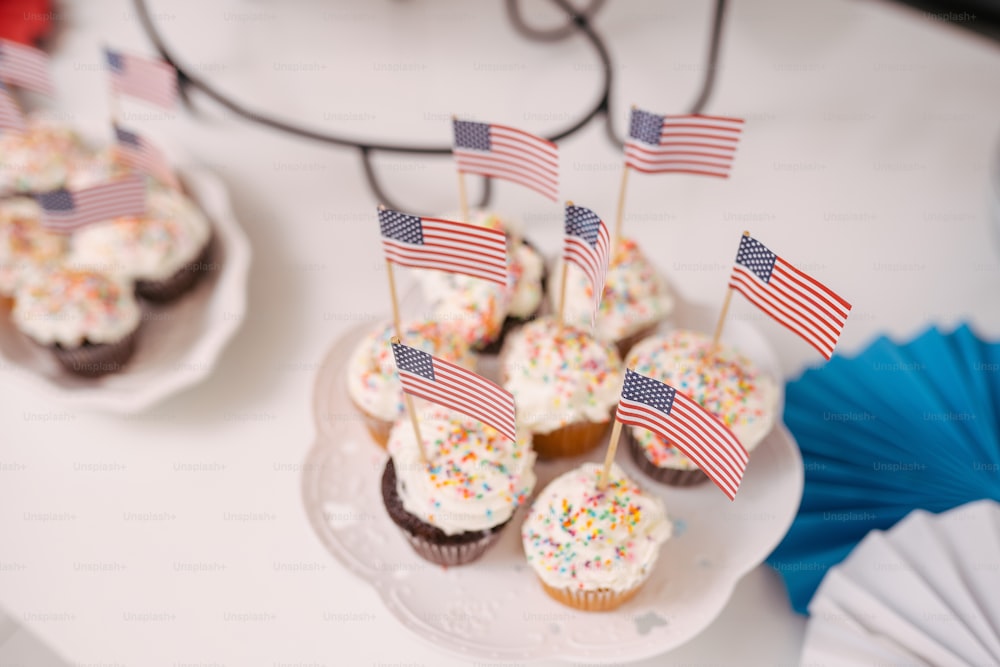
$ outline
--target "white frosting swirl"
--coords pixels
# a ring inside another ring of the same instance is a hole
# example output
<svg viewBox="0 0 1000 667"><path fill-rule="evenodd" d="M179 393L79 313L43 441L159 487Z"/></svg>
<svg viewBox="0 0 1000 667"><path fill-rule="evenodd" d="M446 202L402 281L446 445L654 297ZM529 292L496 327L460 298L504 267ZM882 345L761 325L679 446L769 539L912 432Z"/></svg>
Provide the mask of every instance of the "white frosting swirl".
<svg viewBox="0 0 1000 667"><path fill-rule="evenodd" d="M428 317L448 321L460 332L470 344L487 343L498 337L504 319L509 315L523 320L534 314L541 304L543 296L541 281L544 270L544 262L541 255L525 244L518 225L492 212L474 209L470 213L468 223L504 231L508 237L508 282L506 286L466 275L430 270L420 270L416 272L425 297L432 306ZM443 216L451 220L462 220L459 212Z"/></svg>
<svg viewBox="0 0 1000 667"><path fill-rule="evenodd" d="M141 310L134 297L132 284L123 279L93 272L62 269L35 272L26 278L15 294L15 303L12 315L15 325L24 333L39 343L47 345L56 343L68 348L78 347L85 342L96 344L118 342L137 328L141 319Z"/></svg>
<svg viewBox="0 0 1000 667"><path fill-rule="evenodd" d="M501 355L503 385L515 396L518 424L536 433L549 433L567 424L585 421L597 423L608 421L613 407L617 404L623 373L621 361L613 347L597 340L583 330L569 326L562 328L552 317L542 317L526 324L509 335Z"/></svg>
<svg viewBox="0 0 1000 667"><path fill-rule="evenodd" d="M67 249L66 236L45 230L40 224L40 208L34 199L26 197L15 197L10 199L0 200L0 295L11 296L28 273L36 269L54 265L62 259Z"/></svg>
<svg viewBox="0 0 1000 667"><path fill-rule="evenodd" d="M394 421L404 415L403 393L390 344L391 339L395 334L394 325L390 322L380 324L362 340L352 353L348 363L348 393L356 405L369 414L386 421ZM405 344L470 369L474 368L475 360L464 340L446 326L433 321L411 321L400 324L404 329L402 340Z"/></svg>
<svg viewBox="0 0 1000 667"><path fill-rule="evenodd" d="M0 134L0 194L42 192L63 187L72 171L88 158L88 150L76 132L63 123L49 119L41 115L28 117L24 133L6 132Z"/></svg>
<svg viewBox="0 0 1000 667"><path fill-rule="evenodd" d="M528 563L543 582L554 589L581 591L609 590L621 593L635 588L650 575L657 560L661 546L672 535L672 526L662 502L658 497L646 493L616 465L611 466L609 484L603 493L596 489L603 465L587 463L558 477L544 489L533 503L522 527L522 541Z"/></svg>
<svg viewBox="0 0 1000 667"><path fill-rule="evenodd" d="M606 341L618 341L662 320L673 311L675 300L666 282L656 268L642 253L635 242L629 239L622 239L608 270L603 295L594 330L595 336ZM589 330L591 325L592 300L593 288L585 273L575 263L568 266L565 312L566 321ZM549 292L551 306L557 310L561 292L562 260L560 255L552 274L555 284Z"/></svg>
<svg viewBox="0 0 1000 667"><path fill-rule="evenodd" d="M74 234L71 253L68 263L72 266L119 274L134 280L165 280L196 259L208 243L211 233L209 222L201 211L188 197L172 189L153 187L148 192L148 209L145 215L138 217L125 217L86 226Z"/></svg>
<svg viewBox="0 0 1000 667"><path fill-rule="evenodd" d="M720 418L749 452L755 449L775 424L778 401L778 387L773 379L759 370L755 364L733 347L721 343L715 354L710 355L711 339L706 334L684 330L676 330L667 334L648 338L636 345L627 356L626 366L670 385L692 398L709 411ZM661 437L645 429L630 425L630 433L637 441L651 462L658 466L686 470L698 469L696 465Z"/></svg>
<svg viewBox="0 0 1000 667"><path fill-rule="evenodd" d="M388 444L397 476L397 490L407 512L451 535L472 531L488 530L509 520L515 511L532 493L536 480L533 470L535 454L531 447L531 434L519 433L517 442L512 442L493 428L474 420L435 406L420 416L419 426L426 450L427 462L422 462L416 438L409 419L400 420L393 428Z"/></svg>

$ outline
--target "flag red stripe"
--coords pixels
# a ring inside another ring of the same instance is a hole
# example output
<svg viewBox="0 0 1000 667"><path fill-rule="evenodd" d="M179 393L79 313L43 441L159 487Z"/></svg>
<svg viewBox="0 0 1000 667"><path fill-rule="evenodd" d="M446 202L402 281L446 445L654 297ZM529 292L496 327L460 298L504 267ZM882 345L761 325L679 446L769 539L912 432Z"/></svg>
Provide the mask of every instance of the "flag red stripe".
<svg viewBox="0 0 1000 667"><path fill-rule="evenodd" d="M742 270L734 270L730 280L730 287L736 289L748 299L777 321L785 326L815 347L828 359L831 355L837 340L830 338L829 334L816 328L808 321L801 318L770 298L771 293L764 288L760 280Z"/></svg>
<svg viewBox="0 0 1000 667"><path fill-rule="evenodd" d="M740 125L745 124L745 120L740 118L716 116L712 115L694 114L685 114L687 115L664 116L664 122L684 120L716 121L720 123L730 123Z"/></svg>
<svg viewBox="0 0 1000 667"><path fill-rule="evenodd" d="M517 138L494 135L491 140L492 152L501 153L531 161L547 171L557 171L559 167L559 153L547 150L539 150L537 146L525 142ZM501 147L505 150L497 150Z"/></svg>
<svg viewBox="0 0 1000 667"><path fill-rule="evenodd" d="M519 138L524 143L536 146L540 149L557 156L558 154L558 147L556 143L536 135L520 129L504 125L496 124L491 124L491 134L505 134L511 136L511 138Z"/></svg>
<svg viewBox="0 0 1000 667"><path fill-rule="evenodd" d="M501 412L512 412L515 405L513 395L508 392L498 385L482 377L471 373L465 369L452 365L450 369L443 360L437 359L435 363L436 378L440 381L449 382L459 388L473 391L483 403Z"/></svg>
<svg viewBox="0 0 1000 667"><path fill-rule="evenodd" d="M815 337L817 343L826 346L834 346L836 342L836 329L831 330L829 322L814 319L814 315L810 312L798 310L795 303L789 301L786 294L777 286L765 284L747 269L740 267L738 282L753 294L750 298L767 311L783 317L803 331ZM733 278L738 274L734 271Z"/></svg>
<svg viewBox="0 0 1000 667"><path fill-rule="evenodd" d="M718 463L711 453L700 446L697 438L682 430L676 419L657 411L646 408L639 404L624 399L619 403L618 420L626 424L630 424L651 430L665 438L679 449L699 467L730 499L734 499L742 478L745 468L732 469L728 466Z"/></svg>
<svg viewBox="0 0 1000 667"><path fill-rule="evenodd" d="M459 164L459 170L460 172L500 178L523 185L554 201L558 200L558 192L554 185L541 183L535 179L524 176L519 173L504 169L486 166L475 166L468 164L463 165Z"/></svg>
<svg viewBox="0 0 1000 667"><path fill-rule="evenodd" d="M710 176L722 178L729 178L728 173L722 173L691 169L672 168L660 169L651 169L645 168L633 162L625 162L630 167L642 173L652 174L661 173L685 173L699 175Z"/></svg>
<svg viewBox="0 0 1000 667"><path fill-rule="evenodd" d="M714 416L682 394L678 392L669 416L640 402L630 401L624 398L620 402L630 407L632 413L640 413L654 419L659 419L673 428L675 437L679 432L689 439L689 445L708 458L713 466L721 472L729 471L733 475L731 481L738 482L739 476L736 471L742 471L748 460L748 456L741 444ZM670 442L675 438L660 432Z"/></svg>
<svg viewBox="0 0 1000 667"><path fill-rule="evenodd" d="M513 399L509 393L493 383L461 367L433 358L432 364L435 372L435 381L428 380L418 375L403 371L399 372L400 378L408 392L434 402L459 411L489 424L512 439L516 438ZM501 407L495 407L497 400L506 404Z"/></svg>
<svg viewBox="0 0 1000 667"><path fill-rule="evenodd" d="M465 164L472 167L479 166L494 166L499 169L504 169L513 173L518 173L535 178L549 185L554 186L558 175L556 171L544 170L518 159L508 159L510 155L502 152L484 153L477 153L455 152L460 158L460 164Z"/></svg>
<svg viewBox="0 0 1000 667"><path fill-rule="evenodd" d="M807 291L800 289L798 284L788 282L788 275L783 273L776 264L770 280L772 289L779 289L783 291L789 304L794 306L799 311L809 315L817 324L824 329L835 339L846 321L846 315L829 310L826 302L817 299Z"/></svg>
<svg viewBox="0 0 1000 667"><path fill-rule="evenodd" d="M0 79L14 85L44 93L51 94L54 90L49 67L49 57L45 52L34 47L9 40L3 39L0 43Z"/></svg>
<svg viewBox="0 0 1000 667"><path fill-rule="evenodd" d="M721 156L726 155L730 156L735 155L738 146L723 145L701 142L666 142L656 145L650 145L635 139L629 139L626 143L626 149L633 150L644 154L657 155L676 148L703 148L717 150Z"/></svg>
<svg viewBox="0 0 1000 667"><path fill-rule="evenodd" d="M474 263L466 263L443 258L429 253L409 250L392 246L393 240L383 239L383 248L387 259L399 265L414 268L434 269L455 272L498 283L505 286L507 282L506 274L500 275L493 271L482 268Z"/></svg>
<svg viewBox="0 0 1000 667"><path fill-rule="evenodd" d="M710 134L694 132L668 132L665 127L661 138L661 146L665 139L680 138L709 139L722 142L730 143L734 145L739 141L739 137L735 137L721 136Z"/></svg>
<svg viewBox="0 0 1000 667"><path fill-rule="evenodd" d="M741 133L741 128L737 127L729 127L721 125L717 125L702 123L694 123L672 122L665 120L661 132L661 136L676 136L679 134L674 131L678 128L689 128L711 130L722 132L729 132L737 134Z"/></svg>
<svg viewBox="0 0 1000 667"><path fill-rule="evenodd" d="M462 394L455 391L453 387L443 385L439 379L433 383L417 375L411 375L409 382L411 386L409 392L436 403L456 410L466 415L487 423L506 435L510 435L516 431L513 421L508 420L499 412L470 399L463 398ZM400 378L408 373L400 371Z"/></svg>
<svg viewBox="0 0 1000 667"><path fill-rule="evenodd" d="M788 274L789 282L795 281L803 285L803 287L815 293L816 297L827 302L831 310L839 313L846 318L852 307L846 300L815 279L778 257L775 265Z"/></svg>

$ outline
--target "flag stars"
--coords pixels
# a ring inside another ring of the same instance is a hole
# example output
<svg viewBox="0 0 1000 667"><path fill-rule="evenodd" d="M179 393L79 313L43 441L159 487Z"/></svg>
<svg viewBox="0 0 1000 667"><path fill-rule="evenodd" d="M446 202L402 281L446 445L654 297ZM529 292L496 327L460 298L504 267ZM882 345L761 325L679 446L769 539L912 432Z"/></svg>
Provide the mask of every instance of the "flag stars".
<svg viewBox="0 0 1000 667"><path fill-rule="evenodd" d="M769 282L776 260L777 256L757 240L747 236L742 236L737 256L736 263L741 264L746 267L765 283Z"/></svg>
<svg viewBox="0 0 1000 667"><path fill-rule="evenodd" d="M659 145L661 138L663 123L663 117L659 115L637 109L633 109L631 116L630 123L629 137L636 139L650 145Z"/></svg>
<svg viewBox="0 0 1000 667"><path fill-rule="evenodd" d="M454 138L455 147L466 149L486 151L490 151L492 147L489 124L479 122L455 120L453 124Z"/></svg>
<svg viewBox="0 0 1000 667"><path fill-rule="evenodd" d="M381 235L402 242L421 246L424 242L422 224L419 217L410 215L386 209L382 209L378 213Z"/></svg>

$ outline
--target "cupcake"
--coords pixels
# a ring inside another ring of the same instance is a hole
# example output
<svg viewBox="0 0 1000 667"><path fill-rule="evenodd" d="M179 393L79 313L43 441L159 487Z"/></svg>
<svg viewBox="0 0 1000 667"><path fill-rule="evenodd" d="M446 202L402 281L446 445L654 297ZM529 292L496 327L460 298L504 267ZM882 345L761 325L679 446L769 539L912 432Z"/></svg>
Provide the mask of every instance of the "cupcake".
<svg viewBox="0 0 1000 667"><path fill-rule="evenodd" d="M0 134L0 196L7 196L17 193L37 193L58 189L66 186L69 177L77 167L89 158L90 152L77 133L65 124L37 115L29 118L23 133L7 132Z"/></svg>
<svg viewBox="0 0 1000 667"><path fill-rule="evenodd" d="M535 457L529 434L519 433L516 443L491 427L473 419L434 406L421 416L419 425L428 461L423 462L410 419L400 420L392 430L388 445L390 456L382 477L383 500L390 518L400 529L416 553L426 560L442 566L462 565L476 560L496 541L516 510L531 495L536 480L533 470Z"/></svg>
<svg viewBox="0 0 1000 667"><path fill-rule="evenodd" d="M141 320L140 309L135 299L132 285L122 278L89 271L57 268L34 272L24 280L15 293L15 300L12 316L15 326L32 341L49 349L65 368L78 375L94 377L120 370L132 355L136 336Z"/></svg>
<svg viewBox="0 0 1000 667"><path fill-rule="evenodd" d="M532 432L534 449L542 459L572 456L588 451L599 443L610 422L612 412L618 400L623 368L619 357L613 346L603 343L581 329L570 326L561 327L553 317L541 317L512 332L500 355L501 374L504 387L513 394L517 408L518 425Z"/></svg>
<svg viewBox="0 0 1000 667"><path fill-rule="evenodd" d="M351 401L360 414L371 436L379 446L385 447L394 423L404 415L403 393L390 343L395 331L392 322L380 324L363 339L353 351L348 361L347 386ZM475 367L475 359L464 339L443 323L428 320L405 322L401 325L404 329L401 339L407 345L470 369Z"/></svg>
<svg viewBox="0 0 1000 667"><path fill-rule="evenodd" d="M532 505L522 527L522 541L527 560L547 594L561 603L584 611L610 611L634 597L653 571L661 546L672 535L672 525L660 499L645 492L615 465L611 466L608 483L603 491L597 491L603 465L587 463L556 478L539 495Z"/></svg>
<svg viewBox="0 0 1000 667"><path fill-rule="evenodd" d="M521 324L537 316L543 301L545 278L545 263L541 254L524 238L516 225L494 213L474 209L468 223L505 231L508 241L508 284L503 286L470 276L439 271L422 271L418 274L424 294L431 305L432 312L429 317L447 321L460 332L476 351L492 355L498 352L507 333Z"/></svg>
<svg viewBox="0 0 1000 667"><path fill-rule="evenodd" d="M711 337L694 331L676 330L667 334L646 339L635 346L626 359L626 366L670 385L694 400L724 423L749 453L758 446L774 425L778 408L779 394L776 382L758 369L753 362L728 345L720 344L714 354L710 354ZM708 477L681 452L660 436L643 428L628 426L625 431L629 452L639 468L657 482L678 486L686 486L706 481Z"/></svg>
<svg viewBox="0 0 1000 667"><path fill-rule="evenodd" d="M73 235L69 263L76 267L116 273L135 282L137 295L154 302L165 302L175 299L193 287L199 278L212 266L209 262L212 231L208 220L196 205L182 193L171 189L155 187L149 190L147 211L143 216L118 218L86 226Z"/></svg>
<svg viewBox="0 0 1000 667"><path fill-rule="evenodd" d="M8 199L0 200L0 298L11 299L22 279L31 271L53 265L63 258L67 249L66 236L45 230L40 223L40 208L34 199L26 197L15 197Z"/></svg>
<svg viewBox="0 0 1000 667"><path fill-rule="evenodd" d="M604 290L593 333L598 338L615 344L621 356L625 356L630 348L640 340L652 334L656 328L673 310L675 299L665 280L632 240L623 238L618 244L609 264ZM568 323L590 330L593 288L583 269L571 263L567 271L567 290L564 316ZM560 257L554 271L557 284L549 291L553 308L557 309L561 291L562 261Z"/></svg>

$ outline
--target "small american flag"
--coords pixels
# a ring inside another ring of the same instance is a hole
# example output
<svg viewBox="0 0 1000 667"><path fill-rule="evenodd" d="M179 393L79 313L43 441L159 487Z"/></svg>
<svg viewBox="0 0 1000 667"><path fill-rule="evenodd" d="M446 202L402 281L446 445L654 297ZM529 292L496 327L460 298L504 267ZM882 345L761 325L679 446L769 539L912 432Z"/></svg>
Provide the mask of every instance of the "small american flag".
<svg viewBox="0 0 1000 667"><path fill-rule="evenodd" d="M168 109L175 105L177 94L177 72L173 67L159 59L151 59L122 53L106 48L106 59L109 71L111 88L114 93L121 95L128 95Z"/></svg>
<svg viewBox="0 0 1000 667"><path fill-rule="evenodd" d="M8 89L0 82L0 130L18 133L22 133L25 128L24 118L20 108Z"/></svg>
<svg viewBox="0 0 1000 667"><path fill-rule="evenodd" d="M506 285L508 276L505 233L501 230L491 229L465 223L433 218L424 218L381 208L378 213L384 251L387 259L400 265L415 268L425 268L465 274Z"/></svg>
<svg viewBox="0 0 1000 667"><path fill-rule="evenodd" d="M618 421L650 430L666 439L693 462L733 501L738 490L747 465L748 455L743 446L722 422L689 397L666 384L626 368L626 375L617 412Z"/></svg>
<svg viewBox="0 0 1000 667"><path fill-rule="evenodd" d="M743 235L728 286L738 291L767 314L797 334L819 351L826 359L830 359L852 306L845 300L813 278L794 267L749 235Z"/></svg>
<svg viewBox="0 0 1000 667"><path fill-rule="evenodd" d="M177 178L164 155L157 147L146 139L134 132L115 125L114 128L117 152L123 162L133 169L150 175L172 188L179 189L179 184Z"/></svg>
<svg viewBox="0 0 1000 667"><path fill-rule="evenodd" d="M603 293L609 259L610 237L606 226L596 213L587 208L567 204L565 214L565 230L563 256L564 261L573 263L580 267L588 277L593 289L592 326L595 322Z"/></svg>
<svg viewBox="0 0 1000 667"><path fill-rule="evenodd" d="M6 39L0 39L0 80L8 84L43 93L52 94L54 90L49 69L49 56L43 51L36 48Z"/></svg>
<svg viewBox="0 0 1000 667"><path fill-rule="evenodd" d="M143 214L146 209L146 187L142 176L135 175L114 181L75 191L63 189L35 195L42 209L41 222L43 226L53 231L67 233L91 223L127 216L135 216Z"/></svg>
<svg viewBox="0 0 1000 667"><path fill-rule="evenodd" d="M558 147L552 142L521 130L501 125L457 120L453 121L454 141L453 152L460 172L500 178L524 185L554 201L558 201L559 171L559 160Z"/></svg>
<svg viewBox="0 0 1000 667"><path fill-rule="evenodd" d="M659 173L676 172L727 178L744 122L740 119L700 115L662 116L634 108L631 113L629 133L625 145L625 161L627 166L645 173Z"/></svg>
<svg viewBox="0 0 1000 667"><path fill-rule="evenodd" d="M408 393L454 410L488 424L512 440L516 440L514 400L512 394L493 382L459 366L400 343L392 342L392 348L403 389Z"/></svg>

